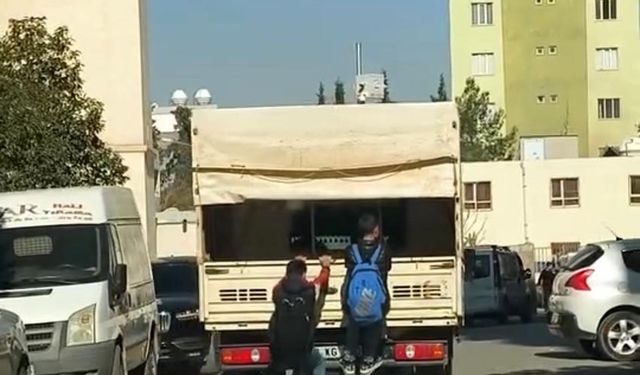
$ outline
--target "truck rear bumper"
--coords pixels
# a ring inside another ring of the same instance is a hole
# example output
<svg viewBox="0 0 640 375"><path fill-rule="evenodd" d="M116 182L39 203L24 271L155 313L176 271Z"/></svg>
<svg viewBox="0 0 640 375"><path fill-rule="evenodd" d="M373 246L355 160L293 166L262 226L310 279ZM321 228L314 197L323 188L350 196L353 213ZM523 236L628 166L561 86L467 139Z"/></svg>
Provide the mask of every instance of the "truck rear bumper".
<svg viewBox="0 0 640 375"><path fill-rule="evenodd" d="M384 348L383 353L383 362L382 367L389 368L414 367L415 366L424 367L437 366L444 367L450 362L450 342L437 340L425 341L419 341L417 340L399 343L387 343ZM436 356L430 359L408 358L406 354L398 353L399 348L398 345L403 345L402 348L409 346L432 345L441 347L442 352L441 356ZM246 364L234 364L224 363L224 356L219 355L215 356L221 360L220 366L220 370L234 372L239 371L262 370L266 369L268 365L268 361L261 358L254 357L258 363ZM327 369L334 370L341 369L340 360L343 351L340 346L339 355L332 358L328 358L322 355L322 362ZM266 348L267 344L260 344L256 345L224 346L218 350L219 353L227 349L239 349L253 350L260 348ZM322 347L337 346L337 344L330 344L324 343L316 348ZM321 355L319 350L317 355Z"/></svg>

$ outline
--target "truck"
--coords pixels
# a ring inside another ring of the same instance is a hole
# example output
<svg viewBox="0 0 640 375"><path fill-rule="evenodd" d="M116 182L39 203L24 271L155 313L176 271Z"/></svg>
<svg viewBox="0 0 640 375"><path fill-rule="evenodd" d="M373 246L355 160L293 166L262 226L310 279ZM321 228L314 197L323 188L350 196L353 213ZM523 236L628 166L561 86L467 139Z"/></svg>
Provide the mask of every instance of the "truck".
<svg viewBox="0 0 640 375"><path fill-rule="evenodd" d="M329 285L320 297L324 304L314 343L324 357L329 371L340 371L339 363L343 350L344 322L339 291L345 278L344 253L351 242L359 214L367 211L378 216L393 262L388 278L391 306L386 323L381 372L416 374L452 374L454 344L463 321L463 257L460 195L461 189L458 114L454 103L440 103L298 106L219 109L193 109L192 133L193 190L197 221L200 302L199 315L207 330L212 333L215 368L225 373L252 373L265 369L270 360L267 330L274 307L271 298L272 289L283 276L287 262L297 255L308 254L310 260L320 249L334 258ZM309 261L309 277L319 271L319 265Z"/></svg>

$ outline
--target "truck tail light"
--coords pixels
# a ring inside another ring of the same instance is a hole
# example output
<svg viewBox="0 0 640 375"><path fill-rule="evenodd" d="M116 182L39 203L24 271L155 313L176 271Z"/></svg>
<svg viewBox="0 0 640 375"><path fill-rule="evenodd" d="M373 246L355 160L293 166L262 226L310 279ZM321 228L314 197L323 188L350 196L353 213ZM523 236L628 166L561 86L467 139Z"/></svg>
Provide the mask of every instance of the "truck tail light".
<svg viewBox="0 0 640 375"><path fill-rule="evenodd" d="M423 343L417 342L415 343L399 343L394 345L394 357L396 361L428 361L443 360L446 355L446 346L442 343Z"/></svg>
<svg viewBox="0 0 640 375"><path fill-rule="evenodd" d="M259 364L261 365L270 363L270 352L268 347L240 347L238 348L222 348L220 355L221 363L224 365L254 365Z"/></svg>
<svg viewBox="0 0 640 375"><path fill-rule="evenodd" d="M565 285L567 287L572 288L579 291L589 291L591 290L587 282L589 277L593 274L594 270L590 269L586 269L577 272L570 277L567 281Z"/></svg>

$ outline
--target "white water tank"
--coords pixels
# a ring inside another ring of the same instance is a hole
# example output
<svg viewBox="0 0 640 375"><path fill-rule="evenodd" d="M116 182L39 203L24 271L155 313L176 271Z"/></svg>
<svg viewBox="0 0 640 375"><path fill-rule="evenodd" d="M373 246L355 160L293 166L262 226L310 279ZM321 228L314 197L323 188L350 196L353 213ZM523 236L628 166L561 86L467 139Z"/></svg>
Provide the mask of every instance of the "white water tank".
<svg viewBox="0 0 640 375"><path fill-rule="evenodd" d="M624 140L620 147L620 154L628 156L640 156L640 137L632 137Z"/></svg>
<svg viewBox="0 0 640 375"><path fill-rule="evenodd" d="M176 106L182 106L186 104L188 100L188 97L184 90L178 89L173 92L171 98L171 103Z"/></svg>
<svg viewBox="0 0 640 375"><path fill-rule="evenodd" d="M197 104L200 105L208 105L212 103L212 96L209 90L205 88L201 88L195 93L194 98Z"/></svg>

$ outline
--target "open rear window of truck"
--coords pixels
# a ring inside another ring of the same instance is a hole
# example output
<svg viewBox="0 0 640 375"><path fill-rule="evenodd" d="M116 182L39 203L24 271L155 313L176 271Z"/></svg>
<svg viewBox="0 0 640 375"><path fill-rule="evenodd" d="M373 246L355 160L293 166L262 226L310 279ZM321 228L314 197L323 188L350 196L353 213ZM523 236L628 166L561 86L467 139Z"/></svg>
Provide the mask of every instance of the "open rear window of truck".
<svg viewBox="0 0 640 375"><path fill-rule="evenodd" d="M343 257L344 249L353 241L359 216L364 213L372 213L380 218L382 230L394 257L442 256L455 254L455 202L453 198L421 198L413 199L357 200L333 201L303 201L249 200L239 204L202 206L205 247L212 261L249 261L286 260L297 254L313 255L328 253L337 258ZM310 241L315 236L316 242Z"/></svg>

